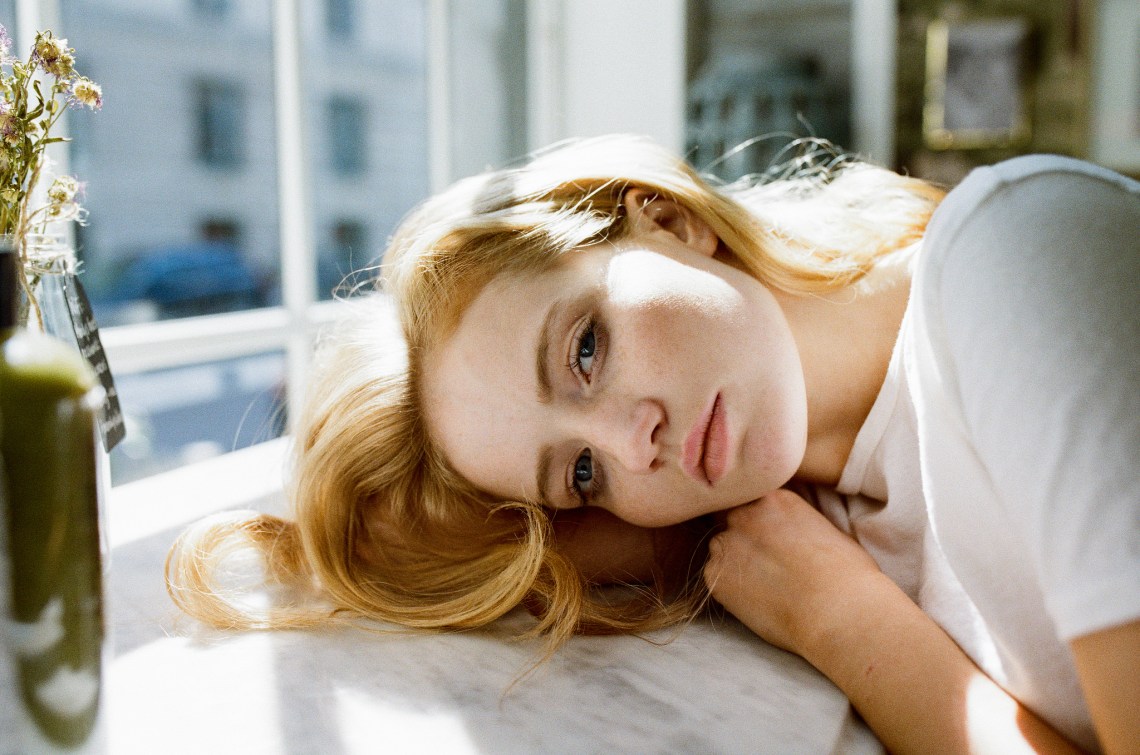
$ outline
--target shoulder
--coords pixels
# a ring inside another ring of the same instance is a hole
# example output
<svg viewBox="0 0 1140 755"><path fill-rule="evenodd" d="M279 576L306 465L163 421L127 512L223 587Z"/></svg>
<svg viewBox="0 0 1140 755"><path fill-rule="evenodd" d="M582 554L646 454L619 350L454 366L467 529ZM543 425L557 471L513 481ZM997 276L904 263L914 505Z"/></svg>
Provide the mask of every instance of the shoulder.
<svg viewBox="0 0 1140 755"><path fill-rule="evenodd" d="M951 191L934 214L928 227L926 240L929 253L936 255L954 242L959 235L984 224L984 230L1004 236L1027 230L1020 224L1033 219L1037 225L1054 226L1066 217L1095 216L1107 220L1136 220L1137 204L1140 199L1140 183L1100 166L1071 158L1052 155L1028 155L975 170L958 186Z"/></svg>
<svg viewBox="0 0 1140 755"><path fill-rule="evenodd" d="M1038 314L1062 316L1063 310L1102 295L1135 299L1140 268L1140 183L1103 168L1077 160L1054 156L1027 156L975 171L958 187L950 192L930 222L918 271L925 306L945 317L972 311L981 316L1033 317Z"/></svg>

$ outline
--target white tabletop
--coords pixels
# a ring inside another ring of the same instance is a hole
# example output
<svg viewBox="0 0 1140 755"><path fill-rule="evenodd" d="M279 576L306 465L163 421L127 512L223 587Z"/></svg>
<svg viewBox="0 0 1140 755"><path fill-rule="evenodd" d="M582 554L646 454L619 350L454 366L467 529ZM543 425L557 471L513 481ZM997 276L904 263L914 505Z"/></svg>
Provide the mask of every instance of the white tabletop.
<svg viewBox="0 0 1140 755"><path fill-rule="evenodd" d="M108 602L113 645L106 683L109 750L117 755L165 753L322 753L424 752L441 753L623 752L778 753L883 752L879 744L852 712L842 693L804 661L765 644L735 622L702 620L681 631L657 633L654 644L635 637L575 638L550 661L512 685L538 658L539 644L511 641L512 631L530 620L521 611L488 632L410 636L355 630L224 633L209 631L177 615L163 588L162 563L181 526L208 512L229 508L283 509L280 487L285 441L277 441L115 489L110 500L109 530L112 547Z"/></svg>

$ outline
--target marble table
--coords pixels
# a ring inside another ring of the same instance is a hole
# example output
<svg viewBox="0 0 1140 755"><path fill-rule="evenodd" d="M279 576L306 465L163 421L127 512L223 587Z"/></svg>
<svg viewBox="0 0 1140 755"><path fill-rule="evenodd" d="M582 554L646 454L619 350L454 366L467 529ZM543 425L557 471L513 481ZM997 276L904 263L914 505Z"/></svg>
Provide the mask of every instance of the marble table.
<svg viewBox="0 0 1140 755"><path fill-rule="evenodd" d="M882 748L831 683L800 659L767 645L734 621L699 620L684 630L657 633L650 641L632 637L574 639L548 663L525 675L539 656L539 644L511 640L512 630L529 620L524 614L511 615L492 631L412 636L355 629L240 633L212 632L177 614L163 590L162 565L167 549L183 525L206 513L232 507L282 510L281 475L286 441L276 441L113 489L108 526L112 549L107 603L113 642L106 683L108 750L117 755L195 753L508 753L882 753ZM0 752L11 746L9 736L0 736Z"/></svg>

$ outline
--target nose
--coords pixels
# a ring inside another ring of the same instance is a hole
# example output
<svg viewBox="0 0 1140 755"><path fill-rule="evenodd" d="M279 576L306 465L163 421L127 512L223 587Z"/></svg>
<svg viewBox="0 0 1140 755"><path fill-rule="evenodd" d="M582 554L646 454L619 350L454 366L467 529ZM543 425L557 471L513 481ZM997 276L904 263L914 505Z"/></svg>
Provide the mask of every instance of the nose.
<svg viewBox="0 0 1140 755"><path fill-rule="evenodd" d="M609 402L596 408L596 422L593 445L628 470L635 473L647 473L659 466L660 433L666 422L665 410L659 402L648 398L641 398L628 402Z"/></svg>

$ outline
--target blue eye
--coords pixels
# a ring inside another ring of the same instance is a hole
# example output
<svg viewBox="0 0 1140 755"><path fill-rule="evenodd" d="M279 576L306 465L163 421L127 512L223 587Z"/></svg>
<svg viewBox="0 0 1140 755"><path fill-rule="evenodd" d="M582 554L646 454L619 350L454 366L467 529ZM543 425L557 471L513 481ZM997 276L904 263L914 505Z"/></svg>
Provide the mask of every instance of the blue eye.
<svg viewBox="0 0 1140 755"><path fill-rule="evenodd" d="M574 468L574 484L580 497L586 502L593 487L594 477L594 472L592 458L588 450L582 453L576 460Z"/></svg>
<svg viewBox="0 0 1140 755"><path fill-rule="evenodd" d="M587 377L591 374L593 360L596 348L595 324L591 321L586 327L577 341L573 363L574 368Z"/></svg>

